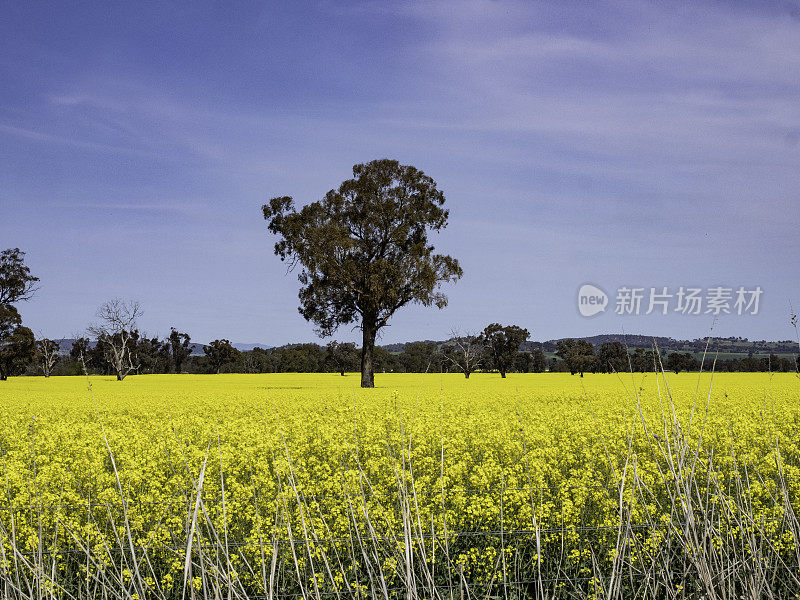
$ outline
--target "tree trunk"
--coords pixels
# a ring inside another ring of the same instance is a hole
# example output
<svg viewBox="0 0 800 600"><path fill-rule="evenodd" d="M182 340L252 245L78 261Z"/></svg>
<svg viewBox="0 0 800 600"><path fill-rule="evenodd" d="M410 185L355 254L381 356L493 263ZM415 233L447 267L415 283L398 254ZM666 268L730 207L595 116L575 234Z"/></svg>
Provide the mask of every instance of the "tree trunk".
<svg viewBox="0 0 800 600"><path fill-rule="evenodd" d="M361 388L374 388L374 374L373 359L375 339L377 331L374 322L365 318L362 323L362 330L363 336L361 362Z"/></svg>
<svg viewBox="0 0 800 600"><path fill-rule="evenodd" d="M470 371L466 371L465 369L464 374L466 379L467 377L467 380L470 376Z"/></svg>
<svg viewBox="0 0 800 600"><path fill-rule="evenodd" d="M500 370L501 378L506 378L506 371L504 370Z"/></svg>
<svg viewBox="0 0 800 600"><path fill-rule="evenodd" d="M343 369L341 372L341 376L343 377L345 376L345 372Z"/></svg>

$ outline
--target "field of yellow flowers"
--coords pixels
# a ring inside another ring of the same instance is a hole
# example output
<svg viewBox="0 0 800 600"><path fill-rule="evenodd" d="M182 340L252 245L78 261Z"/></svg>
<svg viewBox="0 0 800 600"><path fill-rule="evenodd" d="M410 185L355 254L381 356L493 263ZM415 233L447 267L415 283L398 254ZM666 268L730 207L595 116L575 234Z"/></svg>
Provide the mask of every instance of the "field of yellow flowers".
<svg viewBox="0 0 800 600"><path fill-rule="evenodd" d="M209 589L249 597L393 597L412 586L426 589L424 597L441 597L460 588L533 597L547 589L569 588L590 594L613 589L659 594L658 584L671 588L666 597L688 597L720 583L703 575L716 561L735 560L746 570L761 561L784 589L794 589L798 547L793 513L800 499L800 378L789 374L665 374L605 375L477 374L468 379L456 374L378 374L374 390L361 390L357 375L309 374L131 376L122 382L103 377L13 378L0 385L0 452L3 480L0 503L0 561L7 598L35 588L67 597L93 597L104 584L127 592L117 597L176 597ZM648 576L661 571L671 574L660 584Z"/></svg>

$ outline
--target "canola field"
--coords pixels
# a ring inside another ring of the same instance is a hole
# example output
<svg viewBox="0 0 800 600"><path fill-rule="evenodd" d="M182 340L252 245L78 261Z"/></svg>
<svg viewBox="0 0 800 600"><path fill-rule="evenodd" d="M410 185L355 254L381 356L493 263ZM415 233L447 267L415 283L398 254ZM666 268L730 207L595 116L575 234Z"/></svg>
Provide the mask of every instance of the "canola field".
<svg viewBox="0 0 800 600"><path fill-rule="evenodd" d="M3 479L0 502L1 566L8 582L36 564L47 565L45 586L91 597L89 582L111 576L141 597L182 597L187 580L192 591L234 588L249 597L352 593L390 597L413 579L438 590L468 585L489 592L512 582L520 596L536 582L591 583L620 556L620 523L626 528L625 561L644 575L661 556L692 562L692 548L665 549L680 517L692 516L692 489L718 517L718 548L730 543L752 557L758 550L746 545L752 530L786 566L797 556L797 539L785 522L787 506L797 508L800 497L800 380L793 374L714 374L652 375L510 374L507 378L479 372L468 379L456 374L376 374L376 389L361 390L357 374L163 375L132 376L120 382L105 377L14 378L0 384L0 453ZM730 517L746 509L748 526Z"/></svg>

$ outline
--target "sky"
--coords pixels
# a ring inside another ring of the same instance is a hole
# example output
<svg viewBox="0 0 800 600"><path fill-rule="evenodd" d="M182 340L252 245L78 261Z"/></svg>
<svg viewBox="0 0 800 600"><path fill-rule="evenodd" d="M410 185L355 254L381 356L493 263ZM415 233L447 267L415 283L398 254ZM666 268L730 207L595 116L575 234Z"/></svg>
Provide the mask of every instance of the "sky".
<svg viewBox="0 0 800 600"><path fill-rule="evenodd" d="M260 207L271 197L289 195L300 205L315 201L351 175L354 164L385 157L416 166L435 179L451 212L447 229L431 238L438 251L458 258L465 272L460 282L443 287L450 304L443 310L413 306L398 311L378 343L447 338L452 330L475 331L492 322L525 326L534 340L621 332L695 339L711 335L794 340L789 306L800 307L800 2L519 2L466 0L426 2L143 2L61 3L0 1L0 249L19 247L42 286L35 297L17 308L36 334L55 338L82 335L101 302L117 297L142 303L141 329L163 337L173 325L201 343L217 338L269 345L320 340L297 311L298 278L275 255ZM730 312L688 314L676 309L679 288L731 290ZM579 312L578 289L588 282L608 294L607 309L589 318ZM760 290L759 305L738 315L734 303L737 289ZM629 306L618 315L620 288L644 290L639 315ZM673 298L646 315L652 287L660 294L665 286ZM346 326L332 339L357 341L360 332Z"/></svg>

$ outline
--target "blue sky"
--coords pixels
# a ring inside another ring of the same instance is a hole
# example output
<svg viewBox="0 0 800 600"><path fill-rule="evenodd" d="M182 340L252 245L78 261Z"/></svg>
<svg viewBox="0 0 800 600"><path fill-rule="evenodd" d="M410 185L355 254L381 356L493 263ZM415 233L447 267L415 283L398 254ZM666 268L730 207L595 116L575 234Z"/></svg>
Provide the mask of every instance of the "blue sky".
<svg viewBox="0 0 800 600"><path fill-rule="evenodd" d="M761 339L793 339L788 305L800 306L800 168L800 6L797 2L585 3L458 0L454 2L319 2L67 3L2 2L0 43L0 247L21 247L42 286L36 298L19 308L27 325L40 334L58 338L83 332L100 302L115 297L139 299L145 311L141 328L163 336L174 325L202 343L217 337L270 344L316 340L312 327L297 314L297 280L276 257L259 207L272 196L293 195L299 204L314 201L348 177L354 163L388 156L422 169L437 181L451 211L450 225L433 243L460 260L466 275L447 290L451 303L445 310L402 308L381 340L444 339L451 329L476 330L494 321L524 325L539 339L622 331L686 338L704 337L713 321L712 315L616 315L613 308L588 320L577 312L577 289L587 281L614 295L619 286L763 288L758 315L721 315L713 333ZM336 339L357 339L357 333L346 328Z"/></svg>

